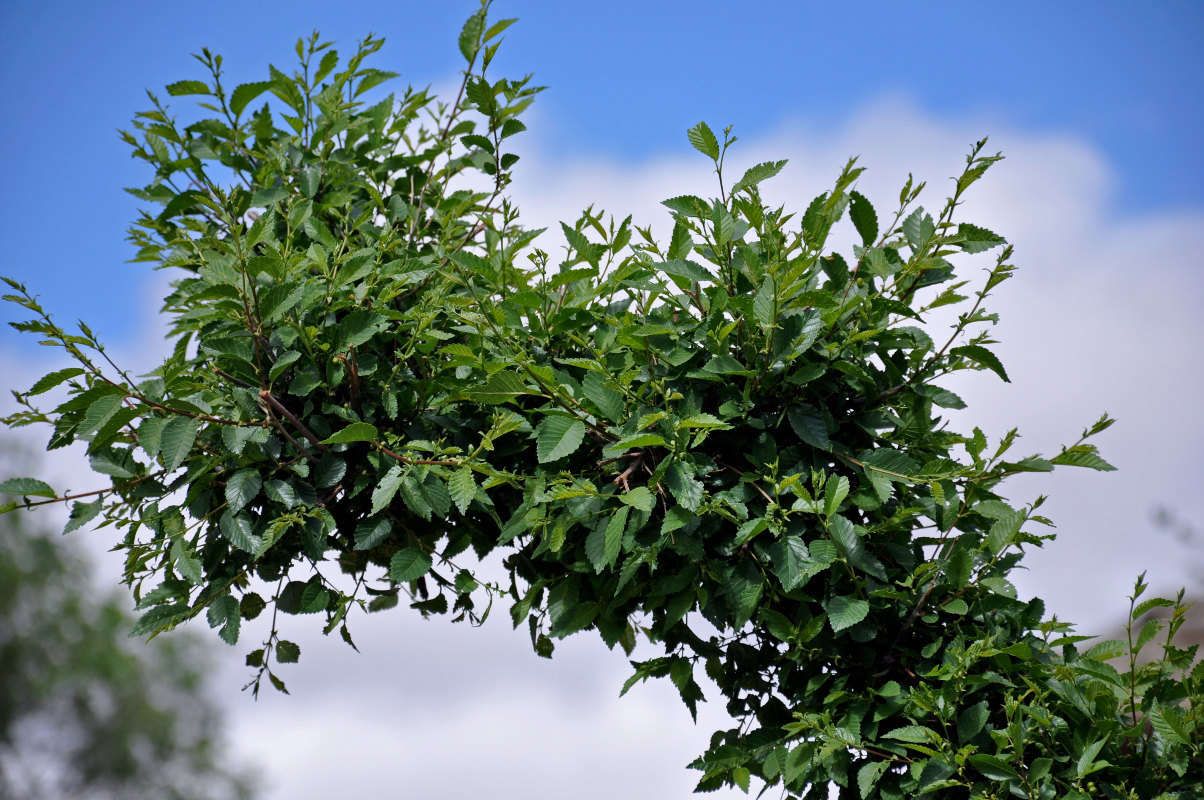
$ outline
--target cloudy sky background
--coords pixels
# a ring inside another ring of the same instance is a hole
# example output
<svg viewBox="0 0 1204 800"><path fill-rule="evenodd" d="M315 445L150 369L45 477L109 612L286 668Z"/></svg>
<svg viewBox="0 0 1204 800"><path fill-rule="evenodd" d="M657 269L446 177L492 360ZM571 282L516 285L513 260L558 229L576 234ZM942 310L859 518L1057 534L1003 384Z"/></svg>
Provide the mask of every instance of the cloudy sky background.
<svg viewBox="0 0 1204 800"><path fill-rule="evenodd" d="M527 119L513 194L532 227L571 218L588 203L664 229L666 196L715 193L714 179L683 131L701 119L742 137L729 158L734 173L765 159L788 158L791 164L765 188L771 198L799 209L828 186L850 154L868 168L858 187L887 214L908 171L929 182L925 205L938 207L970 144L986 135L1006 156L972 192L961 218L998 231L1016 245L1017 276L996 291L998 349L1013 383L979 373L949 385L970 403L955 422L997 436L1019 425L1019 451L1052 453L1106 410L1120 421L1097 441L1118 473L1065 471L1013 483L1009 495L1022 503L1044 492L1060 538L1032 556L1015 583L1088 632L1101 632L1122 616L1132 579L1144 569L1154 587L1203 586L1204 546L1155 527L1152 510L1163 505L1197 531L1204 530L1202 393L1204 164L1199 145L1204 119L1204 11L1194 4L1029 3L821 5L808 3L691 3L555 4L498 0L493 18L519 16L495 65L495 75L532 73L548 87ZM285 672L292 697L242 694L243 654L262 632L249 624L237 649L215 643L216 696L228 710L235 752L261 767L269 799L368 795L413 798L685 798L697 777L682 768L725 720L720 707L704 707L696 728L668 683L639 686L619 701L627 663L589 634L561 643L553 662L534 658L524 632L511 632L503 607L482 630L420 620L403 610L360 620L352 628L362 654L321 636L317 619L289 619L304 658ZM131 370L151 369L164 343L155 313L166 277L125 261L132 253L123 236L137 203L120 189L150 180L114 134L145 102L144 89L203 75L188 54L206 46L225 55L229 85L265 78L267 61L289 71L295 38L317 27L344 51L370 30L389 39L375 63L416 85L451 86L460 65L454 38L475 3L238 4L221 1L203 7L139 2L10 4L0 11L0 151L6 155L0 210L7 225L0 272L25 282L63 322L83 316ZM22 388L53 367L46 350L6 327L0 331L0 388ZM55 453L42 467L77 491L98 485L75 461ZM103 532L78 541L100 553L111 544ZM0 444L45 442L3 429ZM110 557L99 581L114 584L118 568ZM3 306L0 321L24 318Z"/></svg>

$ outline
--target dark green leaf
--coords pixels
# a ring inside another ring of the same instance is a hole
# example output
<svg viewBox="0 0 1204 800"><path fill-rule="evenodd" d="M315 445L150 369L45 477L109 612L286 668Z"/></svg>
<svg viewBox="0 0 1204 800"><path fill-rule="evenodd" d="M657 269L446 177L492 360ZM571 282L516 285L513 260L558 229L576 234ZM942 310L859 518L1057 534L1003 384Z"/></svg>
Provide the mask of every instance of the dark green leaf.
<svg viewBox="0 0 1204 800"><path fill-rule="evenodd" d="M852 626L861 621L866 617L869 611L869 604L864 600L853 597L842 597L833 598L826 603L824 607L827 613L829 622L834 632L838 632Z"/></svg>
<svg viewBox="0 0 1204 800"><path fill-rule="evenodd" d="M965 345L953 348L949 351L952 356L960 356L970 361L993 371L1006 382L1011 382L1002 364L993 352L980 345Z"/></svg>
<svg viewBox="0 0 1204 800"><path fill-rule="evenodd" d="M52 498L57 496L56 492L47 484L43 481L31 478L12 478L0 483L0 493L27 496L38 496Z"/></svg>
<svg viewBox="0 0 1204 800"><path fill-rule="evenodd" d="M375 440L380 436L376 426L363 422L354 422L321 442L326 445L356 442L370 442Z"/></svg>
<svg viewBox="0 0 1204 800"><path fill-rule="evenodd" d="M558 460L574 452L582 443L586 429L582 421L561 415L550 415L543 420L538 427L537 444L537 455L539 463L546 463Z"/></svg>
<svg viewBox="0 0 1204 800"><path fill-rule="evenodd" d="M432 560L429 554L415 547L409 547L394 554L391 560L389 574L392 581L403 583L416 580L426 574L432 566Z"/></svg>
<svg viewBox="0 0 1204 800"><path fill-rule="evenodd" d="M879 230L877 216L871 203L859 192L851 191L850 216L858 233L862 237L863 247L871 247L877 239Z"/></svg>
<svg viewBox="0 0 1204 800"><path fill-rule="evenodd" d="M199 429L199 421L192 418L180 416L175 416L166 420L162 427L160 437L161 445L160 449L164 465L168 473L176 470L189 455Z"/></svg>
<svg viewBox="0 0 1204 800"><path fill-rule="evenodd" d="M166 89L169 95L173 96L194 95L212 95L210 87L203 82L195 80L183 80L167 85Z"/></svg>

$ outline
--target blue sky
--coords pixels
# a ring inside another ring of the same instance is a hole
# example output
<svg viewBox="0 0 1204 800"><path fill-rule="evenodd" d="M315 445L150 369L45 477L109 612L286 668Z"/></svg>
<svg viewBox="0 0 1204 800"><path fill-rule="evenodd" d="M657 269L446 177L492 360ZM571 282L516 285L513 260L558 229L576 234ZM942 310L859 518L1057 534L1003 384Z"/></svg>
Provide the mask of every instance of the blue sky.
<svg viewBox="0 0 1204 800"><path fill-rule="evenodd" d="M1047 492L1060 539L1025 560L1031 571L1014 574L1022 595L1041 594L1053 611L1098 633L1120 616L1133 577L1144 568L1158 590L1204 584L1198 520L1204 519L1204 419L1191 410L1203 395L1204 287L1204 155L1204 5L1193 3L1061 2L585 3L496 1L492 17L518 17L495 64L495 75L532 73L547 89L529 116L514 192L531 225L553 224L595 200L617 214L664 222L659 200L685 192L713 194L705 161L690 149L683 132L697 121L736 126L738 166L785 157L791 165L765 187L767 196L796 209L822 190L853 153L869 168L858 189L889 204L909 170L933 185L924 202L935 204L970 143L989 133L1008 158L974 188L965 219L1000 231L1016 244L1019 274L997 292L999 350L1013 383L973 376L954 388L970 405L959 425L980 425L992 436L1019 425L1023 452L1054 452L1105 410L1120 420L1099 442L1119 473L1071 472L1008 485L1017 503ZM726 718L710 703L695 728L669 685L643 684L617 702L628 665L588 636L566 640L552 662L536 659L500 613L480 631L423 622L401 611L359 619L353 628L362 656L320 635L317 625L293 634L306 655L288 678L293 696L249 701L242 649L215 645L221 701L230 713L235 749L263 767L269 798L396 795L429 798L685 798L697 777L682 769ZM454 40L475 2L64 2L0 4L0 150L4 155L0 273L23 281L63 323L81 316L100 331L121 363L149 370L163 345L154 280L123 239L137 202L120 189L150 180L115 134L146 103L144 89L203 75L189 54L205 46L224 55L230 85L265 78L268 62L290 71L295 39L317 27L344 52L370 30L389 39L376 66L401 72L403 84L449 86L461 64ZM46 371L45 350L5 326L0 331L0 389L25 388ZM53 486L96 487L81 456L60 450L42 457ZM1196 528L1195 550L1156 530L1149 518L1159 504ZM0 436L37 450L45 444L23 428ZM110 542L103 532L80 539L102 557ZM22 317L0 303L0 322Z"/></svg>
<svg viewBox="0 0 1204 800"><path fill-rule="evenodd" d="M1204 206L1204 157L1198 144L1204 125L1204 5L1184 2L953 3L672 2L545 3L502 0L494 5L494 18L518 16L498 59L496 74L533 74L548 89L538 101L539 144L547 156L565 158L587 154L645 163L686 149L683 130L702 118L718 128L731 123L744 139L764 134L788 120L803 120L815 130L837 125L875 98L904 96L935 116L975 115L1040 132L1070 133L1092 142L1112 164L1120 182L1112 199L1116 212L1158 212L1181 205ZM136 320L123 308L146 268L122 263L132 254L123 233L137 206L120 187L143 184L148 176L115 135L145 103L143 89L202 75L189 54L205 46L224 54L231 84L264 78L268 61L288 70L296 37L317 28L346 49L370 30L389 40L377 63L417 85L448 82L460 65L454 37L474 2L319 2L95 3L50 1L6 4L0 14L0 97L6 112L0 120L0 145L6 172L0 208L9 230L0 272L27 282L64 321L81 316L118 342L136 334ZM28 349L8 328L0 332L0 345Z"/></svg>

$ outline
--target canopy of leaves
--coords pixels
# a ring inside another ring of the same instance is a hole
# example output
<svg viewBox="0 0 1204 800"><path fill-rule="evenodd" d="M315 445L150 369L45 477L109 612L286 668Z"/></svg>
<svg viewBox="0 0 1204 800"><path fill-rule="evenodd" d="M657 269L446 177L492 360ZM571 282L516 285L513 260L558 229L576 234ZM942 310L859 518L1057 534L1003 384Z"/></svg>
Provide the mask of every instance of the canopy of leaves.
<svg viewBox="0 0 1204 800"><path fill-rule="evenodd" d="M9 423L52 425L51 449L81 440L110 487L75 504L74 525L93 518L118 529L129 558L126 579L146 611L135 631L153 635L202 614L228 643L269 604L282 614L319 614L350 643L349 613L408 604L420 613L478 622L503 596L540 655L552 655L555 640L586 629L630 653L639 636L663 646L665 655L635 664L631 682L667 675L693 712L709 678L740 725L717 733L697 763L700 791L759 779L794 796L825 797L832 781L849 797L970 796L1067 797L1153 795L1199 785L1200 669L1188 673L1194 652L1168 649L1157 670L1124 677L1015 592L1007 577L1027 548L1044 542L1039 504L1013 505L998 492L1007 476L1065 466L1111 469L1088 440L1112 422L1104 417L1056 456L1014 455L1015 430L992 445L980 430L955 431L943 414L966 404L942 383L962 369L1008 374L991 349L989 296L1013 271L1005 239L956 215L965 194L999 158L974 144L947 200L930 211L918 203L925 184L908 180L897 199L877 208L854 187L863 169L850 160L829 187L796 212L766 205L758 188L786 165L755 164L733 182L724 166L733 138L700 122L686 137L718 175L718 197L675 196L664 201L674 227L666 244L632 221L590 210L561 228L568 247L560 260L539 249L505 195L518 157L508 150L537 87L486 73L508 21L489 23L484 8L466 23L458 43L467 63L460 92L450 105L414 89L380 98L370 91L393 76L365 65L381 41L368 37L346 62L318 37L298 41L299 68L227 90L218 55L198 56L210 77L170 85L169 95L196 94L208 116L184 126L156 96L124 137L155 177L133 194L154 206L131 229L141 259L178 274L165 304L175 352L140 381L109 363L88 328L67 334L20 284L10 298L35 316L18 327L66 349L79 365L39 380ZM301 655L274 627L247 663L283 690L276 667ZM500 557L508 584L478 581L460 556ZM0 485L18 504L56 495L52 487L26 478ZM963 303L952 330L933 330L930 311ZM69 397L51 411L37 409L35 396L63 384ZM842 248L830 235L847 213L858 236ZM957 273L982 266L973 285Z"/></svg>

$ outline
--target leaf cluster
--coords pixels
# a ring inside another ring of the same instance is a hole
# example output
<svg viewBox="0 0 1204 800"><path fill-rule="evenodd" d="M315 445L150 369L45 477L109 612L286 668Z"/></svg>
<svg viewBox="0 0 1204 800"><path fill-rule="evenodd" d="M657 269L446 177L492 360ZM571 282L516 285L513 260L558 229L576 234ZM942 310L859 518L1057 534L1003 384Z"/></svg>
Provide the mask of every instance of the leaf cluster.
<svg viewBox="0 0 1204 800"><path fill-rule="evenodd" d="M933 213L918 203L924 184L909 179L887 214L854 188L863 170L852 159L801 214L765 204L759 190L786 162L759 163L729 183L724 160L736 138L699 123L687 137L718 175L718 197L677 196L664 201L674 224L667 244L633 222L590 209L561 227L567 246L559 261L537 247L504 194L518 156L504 152L537 88L486 73L508 21L488 24L485 5L463 27L464 82L451 105L415 89L368 104L364 94L393 75L363 66L381 40L366 38L346 64L317 36L298 42L299 69L225 92L220 57L201 53L210 80L173 83L169 95L196 94L214 116L181 127L156 97L125 137L156 177L135 195L163 209L144 213L130 233L142 259L181 273L166 300L174 354L140 381L115 367L88 328L67 334L20 284L9 298L35 314L19 327L67 350L78 364L39 380L9 424L50 423L52 448L84 440L94 469L113 482L74 506L70 528L96 520L121 530L129 582L144 612L134 632L155 635L201 614L232 645L243 621L273 608L270 637L247 657L257 676L285 689L273 665L298 661L300 648L280 636L276 615L318 614L350 644L349 613L408 604L419 612L479 623L502 596L543 657L565 636L587 629L630 654L641 636L662 647L665 655L636 663L630 682L668 676L693 714L709 678L740 726L716 733L698 762L701 791L760 779L795 796L824 797L833 781L850 797L900 798L941 790L952 796L1040 798L1170 792L1199 780L1200 669L1188 672L1195 651L1168 650L1158 667L1121 677L1097 648L1080 655L1061 623L1044 622L1041 601L1020 601L1007 576L1050 521L998 493L1006 477L1068 465L1110 470L1089 440L1112 423L1105 416L1056 456L1014 456L1015 430L992 446L980 429L955 433L944 411L966 405L943 381L963 369L1009 376L993 351L988 296L1012 274L1012 249L999 234L956 218L965 193L1000 157L974 145L948 199ZM478 580L463 555L500 557L508 582ZM13 479L0 492L64 500L39 480ZM952 329L935 338L927 319L937 308L962 304ZM69 398L51 411L38 411L32 398L64 384ZM858 238L842 252L831 233L847 214ZM957 272L980 262L984 276L973 285ZM245 113L265 93L278 101Z"/></svg>

